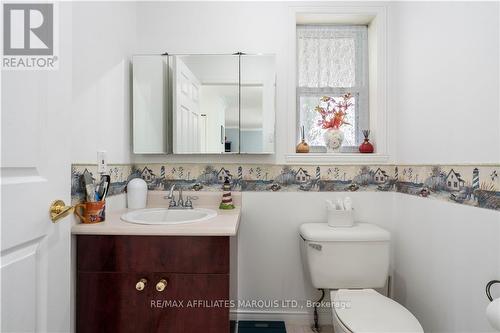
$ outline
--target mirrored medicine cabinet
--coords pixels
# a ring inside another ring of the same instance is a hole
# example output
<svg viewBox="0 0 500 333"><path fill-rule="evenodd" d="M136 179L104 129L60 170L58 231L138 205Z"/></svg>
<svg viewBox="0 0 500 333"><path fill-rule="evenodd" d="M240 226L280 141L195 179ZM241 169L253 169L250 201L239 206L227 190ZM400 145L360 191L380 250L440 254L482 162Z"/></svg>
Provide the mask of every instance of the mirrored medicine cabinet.
<svg viewBox="0 0 500 333"><path fill-rule="evenodd" d="M274 154L275 138L275 94L276 80L274 55L253 55L243 54L221 55L133 55L133 153L139 154Z"/></svg>

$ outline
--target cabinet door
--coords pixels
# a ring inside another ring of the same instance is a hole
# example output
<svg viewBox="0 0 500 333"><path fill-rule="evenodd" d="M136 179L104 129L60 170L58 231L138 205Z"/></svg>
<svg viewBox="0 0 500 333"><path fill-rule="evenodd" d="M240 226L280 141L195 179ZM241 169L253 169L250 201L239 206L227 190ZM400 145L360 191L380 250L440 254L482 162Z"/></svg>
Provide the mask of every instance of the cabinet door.
<svg viewBox="0 0 500 333"><path fill-rule="evenodd" d="M164 278L169 284L161 293L152 286L152 296L151 305L154 301L158 306L151 308L153 316L153 328L150 332L215 333L222 333L229 332L229 274L184 274L154 273L154 284Z"/></svg>
<svg viewBox="0 0 500 333"><path fill-rule="evenodd" d="M136 283L142 278L147 278L147 274L129 273L81 272L78 272L77 277L77 332L82 333L87 332L91 333L100 332L118 332L122 333L133 332L151 332L151 323L150 318L151 314L150 295L150 291L153 286L152 281L148 281L144 290L140 291L136 290Z"/></svg>
<svg viewBox="0 0 500 333"><path fill-rule="evenodd" d="M168 69L168 57L156 55L137 55L132 57L133 65L133 115L132 119L133 125L133 153L138 154L165 154L171 152L171 137L169 133L171 126L167 109L168 105L168 82L165 73Z"/></svg>

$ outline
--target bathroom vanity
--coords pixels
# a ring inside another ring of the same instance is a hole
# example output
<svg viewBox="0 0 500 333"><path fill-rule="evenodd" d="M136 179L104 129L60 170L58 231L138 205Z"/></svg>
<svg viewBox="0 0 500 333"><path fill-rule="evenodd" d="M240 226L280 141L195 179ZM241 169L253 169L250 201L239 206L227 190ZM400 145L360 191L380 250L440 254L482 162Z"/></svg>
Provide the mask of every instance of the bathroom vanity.
<svg viewBox="0 0 500 333"><path fill-rule="evenodd" d="M229 310L223 303L218 307L209 303L229 301L229 236L136 236L81 235L77 237L77 332L229 332ZM191 300L193 307L188 307Z"/></svg>
<svg viewBox="0 0 500 333"><path fill-rule="evenodd" d="M238 208L230 211L217 211L217 216L201 222L172 225L143 225L124 222L119 218L129 210L112 211L105 222L92 225L75 225L72 230L76 240L77 269L76 274L76 332L229 332L230 276L231 257L230 248L231 236L236 236L240 214Z"/></svg>

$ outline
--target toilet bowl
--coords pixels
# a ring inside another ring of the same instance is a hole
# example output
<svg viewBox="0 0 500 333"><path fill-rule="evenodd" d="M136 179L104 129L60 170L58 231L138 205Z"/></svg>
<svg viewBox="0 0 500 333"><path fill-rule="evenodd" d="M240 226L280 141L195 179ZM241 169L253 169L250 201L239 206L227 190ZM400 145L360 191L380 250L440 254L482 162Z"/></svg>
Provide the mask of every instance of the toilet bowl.
<svg viewBox="0 0 500 333"><path fill-rule="evenodd" d="M378 332L382 333L393 332L423 332L421 325L413 314L400 304L374 290L373 288L384 288L389 274L390 248L390 233L386 230L375 225L367 223L356 223L351 227L331 227L326 223L307 223L301 225L299 231L302 242L302 254L304 265L313 286L318 289L325 289L330 290L332 305L332 321L337 332Z"/></svg>
<svg viewBox="0 0 500 333"><path fill-rule="evenodd" d="M407 332L410 333L424 333L420 324L413 314L400 304L389 298L384 296L372 289L342 289L329 291L333 303L332 312L335 328L337 333L341 332L350 333L372 332L399 333Z"/></svg>

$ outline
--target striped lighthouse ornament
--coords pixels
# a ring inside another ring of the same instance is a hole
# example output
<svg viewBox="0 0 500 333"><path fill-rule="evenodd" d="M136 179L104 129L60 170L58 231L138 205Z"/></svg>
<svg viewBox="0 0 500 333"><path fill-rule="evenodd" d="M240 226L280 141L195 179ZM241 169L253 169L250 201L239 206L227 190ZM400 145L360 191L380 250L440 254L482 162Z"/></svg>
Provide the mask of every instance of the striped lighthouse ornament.
<svg viewBox="0 0 500 333"><path fill-rule="evenodd" d="M220 204L219 209L226 209L224 210L234 209L235 207L232 201L231 191L231 187L228 176L227 178L226 176L225 179L224 183L222 187L223 191L222 200Z"/></svg>
<svg viewBox="0 0 500 333"><path fill-rule="evenodd" d="M474 197L475 195L475 190L479 190L480 186L479 177L479 170L478 168L474 168L473 170L472 185L472 193Z"/></svg>
<svg viewBox="0 0 500 333"><path fill-rule="evenodd" d="M240 187L241 189L242 183L242 178L243 180L242 172L242 168L240 165L237 170L238 184Z"/></svg>
<svg viewBox="0 0 500 333"><path fill-rule="evenodd" d="M317 166L315 176L315 187L318 188L319 188L319 184L321 176L320 169L320 168L321 167Z"/></svg>

